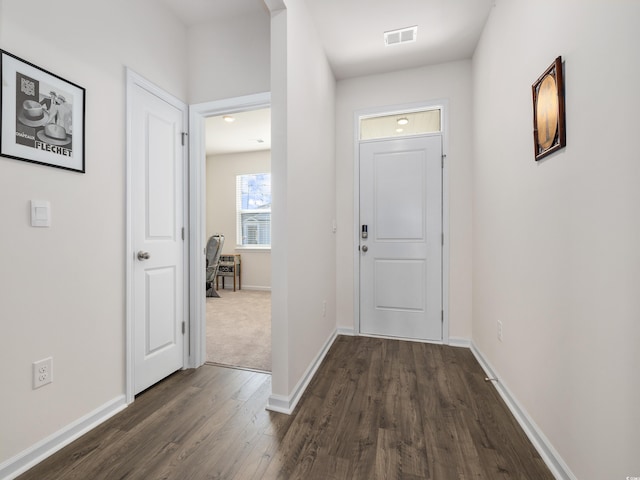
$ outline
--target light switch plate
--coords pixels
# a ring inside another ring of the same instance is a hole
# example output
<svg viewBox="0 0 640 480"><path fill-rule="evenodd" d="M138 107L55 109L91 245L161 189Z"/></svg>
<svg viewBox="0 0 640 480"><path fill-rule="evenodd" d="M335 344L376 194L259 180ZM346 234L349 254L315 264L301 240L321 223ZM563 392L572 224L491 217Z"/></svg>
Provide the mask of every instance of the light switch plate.
<svg viewBox="0 0 640 480"><path fill-rule="evenodd" d="M31 200L31 226L36 227L50 227L51 223L51 210L49 201L39 201Z"/></svg>

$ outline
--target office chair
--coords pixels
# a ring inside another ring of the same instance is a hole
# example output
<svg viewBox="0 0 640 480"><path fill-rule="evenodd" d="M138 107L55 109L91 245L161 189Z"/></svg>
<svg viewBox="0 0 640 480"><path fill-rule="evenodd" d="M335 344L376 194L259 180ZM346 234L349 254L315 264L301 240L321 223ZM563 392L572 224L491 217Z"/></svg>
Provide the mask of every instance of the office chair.
<svg viewBox="0 0 640 480"><path fill-rule="evenodd" d="M221 234L215 234L208 239L206 249L206 296L209 297L220 297L219 296L215 288L215 281L219 265L219 261L225 237Z"/></svg>

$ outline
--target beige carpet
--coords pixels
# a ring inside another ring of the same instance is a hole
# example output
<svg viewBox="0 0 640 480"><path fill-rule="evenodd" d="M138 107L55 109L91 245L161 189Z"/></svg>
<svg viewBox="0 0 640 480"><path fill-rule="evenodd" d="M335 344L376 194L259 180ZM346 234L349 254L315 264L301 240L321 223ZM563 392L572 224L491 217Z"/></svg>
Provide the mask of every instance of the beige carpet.
<svg viewBox="0 0 640 480"><path fill-rule="evenodd" d="M210 297L206 298L207 320L207 361L213 363L270 372L271 368L271 293L267 291L237 290L236 291L218 289L220 298Z"/></svg>

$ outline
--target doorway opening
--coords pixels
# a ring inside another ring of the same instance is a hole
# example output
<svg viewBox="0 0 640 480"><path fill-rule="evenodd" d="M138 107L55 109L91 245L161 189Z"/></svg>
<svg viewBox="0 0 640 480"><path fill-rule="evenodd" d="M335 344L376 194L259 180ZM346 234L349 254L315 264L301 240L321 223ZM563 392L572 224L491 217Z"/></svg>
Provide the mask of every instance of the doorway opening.
<svg viewBox="0 0 640 480"><path fill-rule="evenodd" d="M271 155L270 107L206 117L205 124L206 163L205 199L206 263L206 362L214 364L265 372L271 372Z"/></svg>
<svg viewBox="0 0 640 480"><path fill-rule="evenodd" d="M449 344L448 284L449 280L448 151L448 100L441 99L416 103L365 109L354 113L354 279L354 331L362 335L402 338Z"/></svg>
<svg viewBox="0 0 640 480"><path fill-rule="evenodd" d="M442 190L441 174L442 138L440 133L362 142L360 146L360 210L359 221L361 225L360 242L360 334L440 342L442 338Z"/></svg>
<svg viewBox="0 0 640 480"><path fill-rule="evenodd" d="M186 268L190 254L184 243L185 222L188 217L187 204L187 148L182 142L187 123L188 106L181 101L131 70L127 69L127 175L126 282L127 286L126 309L126 403L133 403L135 395L188 364L190 338L187 332L188 305L188 287L187 276L193 273Z"/></svg>

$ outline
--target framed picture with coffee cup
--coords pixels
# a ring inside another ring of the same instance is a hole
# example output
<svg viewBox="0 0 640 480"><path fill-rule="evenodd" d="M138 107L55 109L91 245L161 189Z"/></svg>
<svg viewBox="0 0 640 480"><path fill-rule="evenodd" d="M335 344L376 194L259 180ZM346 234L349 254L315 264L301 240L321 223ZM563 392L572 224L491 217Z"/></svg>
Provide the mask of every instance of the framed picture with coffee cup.
<svg viewBox="0 0 640 480"><path fill-rule="evenodd" d="M85 173L85 89L57 75L56 75L1 49L0 75L2 82L0 97L1 122L0 151L1 156L78 172Z"/></svg>

